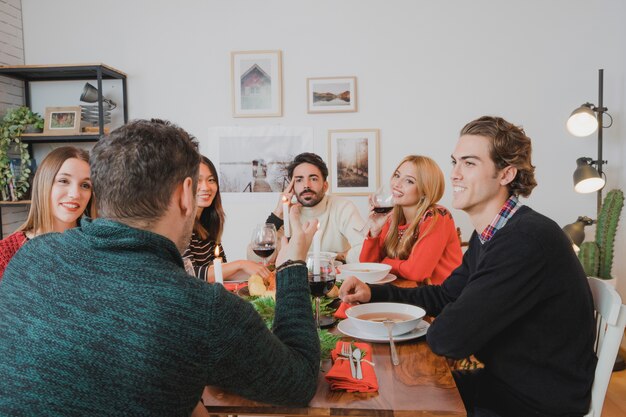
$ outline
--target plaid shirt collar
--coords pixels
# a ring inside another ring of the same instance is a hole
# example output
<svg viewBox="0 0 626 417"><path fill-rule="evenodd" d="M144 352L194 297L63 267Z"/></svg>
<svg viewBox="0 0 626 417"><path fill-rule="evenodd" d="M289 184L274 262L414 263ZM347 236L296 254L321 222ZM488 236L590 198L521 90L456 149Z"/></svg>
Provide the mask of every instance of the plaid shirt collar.
<svg viewBox="0 0 626 417"><path fill-rule="evenodd" d="M506 201L499 212L492 221L483 231L479 236L479 241L483 244L491 240L498 230L500 230L521 206L519 203L517 196L512 195Z"/></svg>

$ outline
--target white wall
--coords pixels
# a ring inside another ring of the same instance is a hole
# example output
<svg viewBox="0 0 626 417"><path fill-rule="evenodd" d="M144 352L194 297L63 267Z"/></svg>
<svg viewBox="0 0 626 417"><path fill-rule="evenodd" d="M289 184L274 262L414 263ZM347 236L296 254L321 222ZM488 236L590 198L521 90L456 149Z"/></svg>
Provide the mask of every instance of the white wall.
<svg viewBox="0 0 626 417"><path fill-rule="evenodd" d="M484 114L498 114L524 127L533 140L539 185L527 203L565 226L583 213L595 217L595 195L577 195L572 188L572 176L577 156L596 157L596 137L581 139L570 137L563 126L571 110L586 101L597 102L597 69L605 68L605 103L616 122L605 133L605 153L608 188L626 188L625 140L626 56L626 3L620 0L601 0L591 3L581 0L503 2L494 0L437 2L409 0L384 1L364 0L273 1L147 0L97 2L92 0L23 0L26 64L103 62L128 73L130 118L161 117L178 123L206 143L210 126L313 126L318 149L325 149L328 129L357 128L381 128L381 177L388 177L399 160L409 152L430 155L449 173L449 157L461 128L467 121ZM279 49L283 51L284 87L284 117L235 119L231 115L229 51ZM306 113L306 77L357 75L360 111L346 114L310 115ZM231 259L242 257L251 226L263 220L275 203L275 196L240 204L240 198L224 197L228 219L224 240ZM626 299L626 261L623 256L617 258L614 273L622 278L617 285ZM466 238L472 230L466 215L459 212L454 215ZM623 254L626 247L624 216L617 249ZM365 197L354 198L365 213ZM449 189L442 204L450 206Z"/></svg>

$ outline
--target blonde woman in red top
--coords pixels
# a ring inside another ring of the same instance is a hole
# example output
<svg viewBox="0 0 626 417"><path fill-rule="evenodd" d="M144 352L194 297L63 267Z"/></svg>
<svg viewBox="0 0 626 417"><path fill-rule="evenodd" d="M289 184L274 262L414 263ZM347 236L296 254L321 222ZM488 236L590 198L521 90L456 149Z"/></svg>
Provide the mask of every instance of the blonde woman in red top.
<svg viewBox="0 0 626 417"><path fill-rule="evenodd" d="M461 262L462 254L455 224L450 212L444 207L437 204L444 192L444 176L439 166L430 158L417 155L409 155L402 160L394 172L390 181L394 205L393 210L386 214L379 214L373 210L374 204L370 196L370 229L362 248L360 255L360 262L376 262L392 265L391 273L410 280L435 284L441 284Z"/></svg>
<svg viewBox="0 0 626 417"><path fill-rule="evenodd" d="M92 200L92 186L90 178L89 154L84 150L69 146L63 146L55 149L48 154L41 163L37 170L33 180L32 193L32 200L27 220L12 234L0 241L0 281L9 262L18 250L29 240L39 235L51 232L61 232L77 226L79 218L85 213L89 213L91 217L95 217L95 204Z"/></svg>

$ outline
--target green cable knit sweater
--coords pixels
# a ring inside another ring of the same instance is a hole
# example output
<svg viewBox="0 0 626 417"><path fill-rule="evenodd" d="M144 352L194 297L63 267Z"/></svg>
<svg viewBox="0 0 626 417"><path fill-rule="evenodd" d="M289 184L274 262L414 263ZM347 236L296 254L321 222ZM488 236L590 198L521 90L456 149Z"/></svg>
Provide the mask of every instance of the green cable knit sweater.
<svg viewBox="0 0 626 417"><path fill-rule="evenodd" d="M306 405L315 394L319 367L319 341L312 316L305 266L294 265L278 273L276 314L273 331L269 331L251 306L219 285L208 284L187 275L175 245L162 236L104 219L97 219L62 234L50 233L29 241L13 258L0 284L0 415L79 416L187 416L196 405L205 385L215 385L254 400L278 404Z"/></svg>

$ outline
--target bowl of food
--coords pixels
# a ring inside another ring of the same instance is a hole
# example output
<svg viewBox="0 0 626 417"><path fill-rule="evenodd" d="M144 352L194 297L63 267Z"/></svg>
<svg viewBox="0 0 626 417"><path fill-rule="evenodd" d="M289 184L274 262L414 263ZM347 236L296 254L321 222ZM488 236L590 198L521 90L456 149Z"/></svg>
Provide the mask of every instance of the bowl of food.
<svg viewBox="0 0 626 417"><path fill-rule="evenodd" d="M363 282L368 283L375 283L388 275L391 269L390 265L378 263L350 263L348 264L338 266L339 271L344 279L349 276L354 276Z"/></svg>
<svg viewBox="0 0 626 417"><path fill-rule="evenodd" d="M346 315L354 324L356 328L366 335L381 337L387 337L388 333L384 323L387 319L393 322L392 334L396 336L407 333L414 329L425 315L425 310L420 307L412 305L399 303L388 303L372 303L356 305L346 310Z"/></svg>

